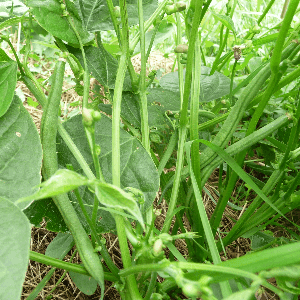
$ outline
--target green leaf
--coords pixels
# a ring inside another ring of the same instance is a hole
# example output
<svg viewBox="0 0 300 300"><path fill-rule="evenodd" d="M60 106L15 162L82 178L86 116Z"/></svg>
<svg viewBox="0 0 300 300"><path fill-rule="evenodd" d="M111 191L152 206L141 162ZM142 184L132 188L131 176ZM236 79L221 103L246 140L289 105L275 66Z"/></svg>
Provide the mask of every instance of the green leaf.
<svg viewBox="0 0 300 300"><path fill-rule="evenodd" d="M40 185L43 188L34 194L24 198L19 199L16 203L18 204L24 202L42 199L56 196L63 193L66 193L82 185L88 185L93 188L100 197L100 203L108 207L116 209L125 209L131 214L140 222L142 226L144 225L142 216L139 208L137 203L131 194L127 193L121 189L110 184L102 183L97 180L89 180L85 177L73 171L66 169L61 169L56 171L54 175Z"/></svg>
<svg viewBox="0 0 300 300"><path fill-rule="evenodd" d="M72 235L68 233L58 233L58 234L51 242L48 246L46 250L45 255L55 258L59 259L63 259L74 245L75 243Z"/></svg>
<svg viewBox="0 0 300 300"><path fill-rule="evenodd" d="M180 97L179 90L173 90L166 88L162 87L164 88L155 88L149 89L149 94L147 95L147 99L150 104L151 102L153 106L156 105L164 111L172 111L170 112L179 111L180 109Z"/></svg>
<svg viewBox="0 0 300 300"><path fill-rule="evenodd" d="M266 272L263 272L264 277L270 278L277 277L283 278L286 280L296 280L300 278L300 266L298 265L294 265L292 266L276 268Z"/></svg>
<svg viewBox="0 0 300 300"><path fill-rule="evenodd" d="M199 101L204 102L208 102L220 98L229 94L230 92L230 79L224 75L216 71L213 75L210 75L211 68L205 66L201 66L201 92ZM160 86L165 90L169 90L173 92L177 92L177 98L175 106L180 106L179 96L178 75L178 71L167 74L161 78L160 82ZM185 69L183 75L185 78Z"/></svg>
<svg viewBox="0 0 300 300"><path fill-rule="evenodd" d="M300 273L300 266L298 265L294 265L290 266L278 268L275 268L269 271L263 272L261 272L262 276L266 278L276 278L276 282L280 288L281 288L285 291L290 293L299 295L300 293L300 289L297 283L298 281L299 283Z"/></svg>
<svg viewBox="0 0 300 300"><path fill-rule="evenodd" d="M60 1L56 0L46 0L42 1L36 0L28 0L26 5L32 9L31 11L37 21L43 28L54 36L59 38L70 43L79 44L78 40L66 17L63 17L63 12ZM88 43L95 37L83 28L81 20L78 14L77 10L74 5L70 0L64 1L72 21L81 38L83 43Z"/></svg>
<svg viewBox="0 0 300 300"><path fill-rule="evenodd" d="M69 271L70 272L68 272L72 280L80 291L86 295L90 295L94 294L97 288L97 282L93 277Z"/></svg>
<svg viewBox="0 0 300 300"><path fill-rule="evenodd" d="M276 278L276 282L278 286L279 287L283 290L289 293L296 295L300 295L300 288L295 286L299 280L299 276L297 279L292 282L293 281L286 281L281 278Z"/></svg>
<svg viewBox="0 0 300 300"><path fill-rule="evenodd" d="M22 290L22 286L24 281L29 259L29 255L31 232L31 227L27 218L18 207L8 200L0 197L0 245L1 243L0 252L0 299L20 299Z"/></svg>
<svg viewBox="0 0 300 300"><path fill-rule="evenodd" d="M79 13L83 23L84 28L90 32L112 30L114 30L114 28L107 5L105 0L97 0L93 1L87 0L77 0L74 1ZM137 0L126 0L128 15L128 22L130 26L138 24L138 11ZM143 14L145 22L157 8L157 0L143 0ZM119 6L119 0L112 0L114 6Z"/></svg>
<svg viewBox="0 0 300 300"><path fill-rule="evenodd" d="M9 19L2 22L0 22L0 30L5 29L3 28L9 27L22 21L24 21L22 22L28 21L29 18L24 16L22 13L23 16L21 17L14 17ZM11 5L11 2L10 3Z"/></svg>
<svg viewBox="0 0 300 300"><path fill-rule="evenodd" d="M256 250L267 245L275 239L274 237L266 233L262 232L258 231L260 232L255 233L251 238L251 246L252 250Z"/></svg>
<svg viewBox="0 0 300 300"><path fill-rule="evenodd" d="M0 179L0 196L14 202L21 197L25 197L32 194L38 189L34 188L40 183L41 179L40 173L42 160L42 150L38 132L34 123L29 113L23 106L19 98L15 96L11 105L4 116L0 117ZM19 204L19 208L24 209L29 203Z"/></svg>
<svg viewBox="0 0 300 300"><path fill-rule="evenodd" d="M121 129L121 180L122 188L128 187L132 187L142 191L145 197L145 202L142 212L146 211L150 206L154 200L159 187L159 177L155 166L151 158L139 141ZM33 224L38 225L45 215L47 221L47 230L66 232L67 228L59 212L51 199L46 199L34 202L24 211ZM111 145L111 120L107 117L103 115L100 121L96 123L96 143L100 145L101 151L99 158L103 174L107 182L111 182L111 162L112 158ZM93 161L82 124L82 116L76 116L64 123L65 128L68 132L86 160L88 164L92 167ZM59 135L57 138L57 149L60 168L64 168L67 164L71 164L77 172L83 173L79 165L63 141ZM96 229L98 233L103 233L115 229L115 224L114 219L108 211L101 209L101 204L97 216ZM94 195L87 186L80 186L78 189L87 211L91 216L93 209ZM90 229L83 215L74 192L69 192L68 195L85 230L90 234Z"/></svg>
<svg viewBox="0 0 300 300"><path fill-rule="evenodd" d="M87 185L89 181L87 178L73 171L65 169L61 169L56 171L54 175L40 185L41 189L34 194L27 197L23 197L16 201L17 204L25 202L30 202L36 200L43 199L56 196L60 194L66 193L82 185Z"/></svg>
<svg viewBox="0 0 300 300"><path fill-rule="evenodd" d="M126 210L135 217L139 221L142 226L144 226L143 218L138 205L136 201L132 195L115 186L108 184L102 183L97 180L95 180L92 185L96 185L95 186L96 193L100 196L100 203L108 207L116 209L122 209Z"/></svg>
<svg viewBox="0 0 300 300"><path fill-rule="evenodd" d="M35 108L40 104L38 102L34 101L33 100L31 97L28 97L27 100L28 105L33 107Z"/></svg>
<svg viewBox="0 0 300 300"><path fill-rule="evenodd" d="M121 188L132 187L144 192L145 202L143 212L147 210L152 205L159 187L159 176L153 160L138 140L121 128L120 133L121 163L120 161L121 171ZM99 160L104 177L107 183L112 183L112 150L111 146L112 142L112 128L111 119L104 115L101 118L95 125L95 142L101 147L101 152L99 156ZM85 159L94 172L93 165L93 161L82 123L82 116L79 115L72 118L63 124L66 130L69 134ZM81 172L79 165L61 138L58 136L57 141L58 163L63 167L70 163L77 172Z"/></svg>
<svg viewBox="0 0 300 300"><path fill-rule="evenodd" d="M226 27L233 32L234 36L236 36L236 33L234 24L233 20L229 17L225 15L215 14L217 13L212 12L212 14L215 18L215 19L219 21Z"/></svg>
<svg viewBox="0 0 300 300"><path fill-rule="evenodd" d="M8 56L4 50L0 48L0 62L5 62L12 61L10 57Z"/></svg>
<svg viewBox="0 0 300 300"><path fill-rule="evenodd" d="M1 61L0 64L0 117L1 117L5 114L9 107L13 99L14 95L14 91L16 87L17 79L17 64L15 61L11 60L9 61Z"/></svg>
<svg viewBox="0 0 300 300"><path fill-rule="evenodd" d="M105 49L100 43L98 48L91 46L84 47L86 59L87 60L88 68L91 73L93 77L95 77L100 84L113 90L115 86L116 77L118 66L118 61L109 53ZM67 46L68 50L78 58L83 67L83 62L81 50L70 46ZM125 77L124 88L123 86L123 91L128 91L132 90L131 86L131 82L130 77L128 72Z"/></svg>
<svg viewBox="0 0 300 300"><path fill-rule="evenodd" d="M139 98L137 94L130 92L123 92L122 96L121 109L121 114L122 118L131 124L136 128L141 128L141 122L139 104ZM150 128L154 127L163 126L167 126L167 120L164 115L164 107L156 105L152 102L153 96L155 100L158 94L152 93L148 95L148 123ZM99 104L100 110L110 115L112 114L111 104Z"/></svg>
<svg viewBox="0 0 300 300"><path fill-rule="evenodd" d="M252 300L255 295L256 289L253 289L252 287L245 290L234 293L231 295L223 299L224 300L241 300L239 299L248 300Z"/></svg>

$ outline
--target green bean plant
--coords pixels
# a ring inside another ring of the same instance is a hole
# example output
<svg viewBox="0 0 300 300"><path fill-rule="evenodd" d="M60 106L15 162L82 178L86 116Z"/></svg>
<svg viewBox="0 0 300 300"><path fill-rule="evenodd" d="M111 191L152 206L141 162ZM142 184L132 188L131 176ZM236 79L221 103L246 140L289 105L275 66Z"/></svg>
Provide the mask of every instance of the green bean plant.
<svg viewBox="0 0 300 300"><path fill-rule="evenodd" d="M53 267L26 299L35 299L50 279L56 268L65 269L82 293L92 296L99 285L101 292L100 299L104 299L105 280L113 283L122 299L177 299L180 295L186 299L253 299L262 286L284 299L297 299L300 292L299 226L290 213L300 205L299 139L300 123L299 79L299 45L300 25L297 11L300 0L291 0L279 24L270 29L263 25L274 2L257 5L258 18L255 27L240 35L236 30L233 17L240 4L236 0L228 1L221 12L216 12L209 0L174 1L110 0L25 0L21 14L14 15L13 5L7 17L0 20L0 41L10 49L13 59L0 48L0 204L1 208L0 299L20 299L29 259ZM30 69L32 28L39 28L51 35L54 49L60 56L46 85ZM147 74L147 61L156 44L170 36L170 29L174 37L174 51L176 58L172 72L157 80L155 69ZM66 65L73 71L75 92L81 97L81 114L68 118L61 117L60 105L64 87ZM18 81L23 82L34 96L43 111L39 133L15 91ZM44 217L47 221L46 229L59 233L43 254L30 250L30 227L39 225ZM252 240L252 252L235 259L222 260L229 246L242 236ZM207 215L202 193L210 194L207 188L211 175L216 169L219 175L217 201L212 197L214 212ZM116 232L123 266L116 265L110 256L103 233ZM18 24L25 45L16 53L6 29ZM266 231L269 224L286 227L291 239L275 238ZM156 206L166 200L168 209L162 227L156 228ZM224 230L221 223L227 207L234 211L233 228ZM74 245L82 261L80 265L62 260ZM91 95L90 78L96 78L105 92L94 99ZM185 239L189 256L183 256L175 246L176 239ZM101 39L108 30L115 32L115 46L104 43ZM141 71L136 74L131 59L135 52L141 55ZM214 28L215 50L211 50L209 25L210 21ZM238 180L243 183L240 196L234 193ZM258 54L262 46L267 52L262 59ZM268 278L276 278L276 286L269 283ZM136 24L137 31L129 29Z"/></svg>

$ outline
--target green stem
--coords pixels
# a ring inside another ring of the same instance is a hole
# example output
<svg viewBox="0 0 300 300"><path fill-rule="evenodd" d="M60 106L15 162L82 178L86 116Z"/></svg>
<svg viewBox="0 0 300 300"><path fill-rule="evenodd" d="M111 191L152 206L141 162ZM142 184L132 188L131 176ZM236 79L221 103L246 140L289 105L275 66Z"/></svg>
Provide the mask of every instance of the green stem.
<svg viewBox="0 0 300 300"><path fill-rule="evenodd" d="M101 248L100 251L101 255L106 263L108 267L115 277L116 276L118 279L118 274L119 270L113 262L105 246L102 242L97 233L95 225L92 218L92 220L91 220L85 208L83 201L79 192L78 189L73 189L81 209L84 215L86 220L90 227L92 233L92 237Z"/></svg>
<svg viewBox="0 0 300 300"><path fill-rule="evenodd" d="M180 58L181 54L177 52L176 56L178 64L178 75L179 81L180 99L180 109L182 109L183 97L184 88L183 71L183 66L180 62ZM176 45L178 45L182 44L182 27L180 14L178 12L174 15L176 16L177 34L176 41Z"/></svg>
<svg viewBox="0 0 300 300"><path fill-rule="evenodd" d="M127 61L127 55L129 50L128 45L128 34L129 30L128 25L128 20L127 9L125 0L120 0L120 6L122 26L122 50L119 62L116 79L113 102L112 125L112 150L114 155L112 157L112 184L118 187L121 187L120 179L121 175L120 170L120 117L121 107L122 93ZM131 259L126 236L124 233L125 224L122 216L115 214L114 216L116 223L117 231L123 264L125 269L131 266ZM126 285L132 299L142 299L138 290L136 280L134 276L131 276L126 279Z"/></svg>
<svg viewBox="0 0 300 300"><path fill-rule="evenodd" d="M139 27L140 37L141 62L141 68L139 84L139 90L141 109L141 123L142 139L142 143L147 152L150 152L150 143L149 134L148 117L147 99L146 90L147 92L146 83L146 59L145 50L146 52L145 45L145 36L143 16L143 5L142 0L138 0Z"/></svg>
<svg viewBox="0 0 300 300"><path fill-rule="evenodd" d="M145 22L144 26L144 30L146 33L155 20L161 13L163 11L169 0L164 0L164 1L160 3L158 7L148 20ZM130 53L133 52L139 40L140 37L140 33L139 30L133 39L130 45Z"/></svg>
<svg viewBox="0 0 300 300"><path fill-rule="evenodd" d="M51 278L54 273L56 269L54 266L47 274L39 283L35 288L30 294L27 298L26 300L32 300L36 299L39 293L40 293L47 283ZM57 259L62 260L68 252L72 249L75 244L74 239L73 242L68 245L64 250ZM33 253L35 253L34 251Z"/></svg>
<svg viewBox="0 0 300 300"><path fill-rule="evenodd" d="M2 40L6 41L9 45L15 57L20 71L22 76L25 76L25 74L23 70L23 66L19 59L19 58L12 44L9 39L10 38L4 37L6 36L1 36L0 41Z"/></svg>
<svg viewBox="0 0 300 300"><path fill-rule="evenodd" d="M280 28L279 35L278 35L274 49L272 53L272 56L270 60L270 65L272 72L272 73L276 74L279 70L279 65L281 60L282 50L284 46L285 39L290 28L290 26L298 5L299 4L299 0L291 0L289 4L288 8L283 21Z"/></svg>
<svg viewBox="0 0 300 300"><path fill-rule="evenodd" d="M163 156L160 161L157 169L158 171L159 177L163 171L165 166L169 160L175 148L177 141L178 136L177 131L178 130L175 130L170 139L166 150L163 155Z"/></svg>
<svg viewBox="0 0 300 300"><path fill-rule="evenodd" d="M153 44L155 40L156 35L160 26L161 22L163 16L159 16L156 20L156 24L154 29L153 30L151 37L151 38L147 51L145 61L147 62L151 52L151 50L153 46Z"/></svg>
<svg viewBox="0 0 300 300"><path fill-rule="evenodd" d="M192 76L192 72L194 57L195 44L198 34L198 30L200 23L201 12L202 6L203 1L196 1L195 13L194 14L191 32L188 51L186 72L185 79L185 85L184 89L183 102L180 119L179 139L178 152L176 166L175 178L168 210L166 217L168 221L164 223L162 230L163 234L169 231L170 225L172 220L171 216L175 208L179 189L182 166L183 166L184 152L184 147L187 129L188 119L188 104L190 95Z"/></svg>
<svg viewBox="0 0 300 300"><path fill-rule="evenodd" d="M261 24L260 23L269 11L274 3L276 1L274 0L270 0L270 1L265 9L262 14L257 21L257 24Z"/></svg>
<svg viewBox="0 0 300 300"><path fill-rule="evenodd" d="M69 271L72 271L81 274L85 275L90 276L90 275L83 265L79 265L62 261L33 251L30 251L29 255L29 259L40 263ZM118 278L117 278L113 275L107 272L104 272L104 276L105 280L106 280L114 282L118 281Z"/></svg>
<svg viewBox="0 0 300 300"><path fill-rule="evenodd" d="M200 92L201 65L201 61L200 46L199 38L197 37L195 44L194 65L192 79L191 103L190 124L190 140L195 140L199 138L198 125L199 121L198 120L199 102ZM193 168L197 182L201 184L200 173L200 161L199 144L195 143L191 146L191 156Z"/></svg>
<svg viewBox="0 0 300 300"><path fill-rule="evenodd" d="M157 272L152 272L150 282L148 288L148 289L144 298L144 300L150 300L150 298L152 294L156 284L157 280Z"/></svg>
<svg viewBox="0 0 300 300"><path fill-rule="evenodd" d="M114 12L114 6L112 0L106 0L107 5L109 9L111 19L113 23L114 29L117 35L118 40L119 44L120 46L121 44L121 39L120 32L118 24L118 19L117 21L116 14Z"/></svg>
<svg viewBox="0 0 300 300"><path fill-rule="evenodd" d="M78 40L80 47L83 59L84 70L83 79L84 86L83 95L82 105L83 111L87 110L88 108L89 89L90 85L90 77L87 64L85 53L82 41L80 36L74 25L70 15L67 15L67 19ZM96 178L103 182L105 182L101 169L97 152L97 147L95 141L95 136L94 123L91 131L85 125L85 131L88 142L91 152L93 159L94 166L96 171ZM96 197L94 199L92 219L93 224L96 224L96 220L99 203Z"/></svg>
<svg viewBox="0 0 300 300"><path fill-rule="evenodd" d="M230 93L231 97L230 98L230 103L232 107L233 104L233 97L232 93L233 89L233 80L235 75L235 71L237 64L237 60L235 60L233 67L232 74L231 74L230 89Z"/></svg>

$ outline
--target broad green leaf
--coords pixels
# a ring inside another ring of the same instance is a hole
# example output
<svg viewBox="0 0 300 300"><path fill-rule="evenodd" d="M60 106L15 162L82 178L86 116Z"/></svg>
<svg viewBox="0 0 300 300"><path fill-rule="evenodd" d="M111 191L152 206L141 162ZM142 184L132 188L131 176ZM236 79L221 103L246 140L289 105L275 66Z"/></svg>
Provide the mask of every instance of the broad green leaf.
<svg viewBox="0 0 300 300"><path fill-rule="evenodd" d="M180 97L179 90L174 90L166 88L151 88L153 89L149 89L149 94L147 95L147 99L153 106L156 105L160 108L165 111L170 111L172 112L177 111L177 113L180 109Z"/></svg>
<svg viewBox="0 0 300 300"><path fill-rule="evenodd" d="M55 258L59 259L63 259L72 248L73 247L75 243L72 235L67 233L58 233L58 234L51 242L48 246L46 250L45 255Z"/></svg>
<svg viewBox="0 0 300 300"><path fill-rule="evenodd" d="M77 188L82 185L88 185L94 189L100 197L100 202L104 205L116 209L125 209L131 214L143 225L143 219L139 208L136 201L131 194L127 193L121 189L110 184L102 183L97 180L89 180L85 177L73 171L65 169L60 169L52 176L47 180L41 184L41 189L34 194L24 198L19 199L16 203L18 204L24 202L48 198L49 197L54 197L60 194L65 193Z"/></svg>
<svg viewBox="0 0 300 300"><path fill-rule="evenodd" d="M139 96L131 92L123 92L122 96L121 109L121 114L122 118L137 128L141 128L141 122L139 104ZM150 128L154 127L165 126L167 125L167 120L164 116L164 109L160 106L156 105L151 102L153 97L156 98L155 92L148 95L148 123ZM99 104L100 110L110 115L112 114L111 104Z"/></svg>
<svg viewBox="0 0 300 300"><path fill-rule="evenodd" d="M215 18L215 19L219 21L226 27L231 31L233 32L234 36L236 36L235 28L233 20L229 17L225 15L215 14L217 13L212 12L212 14Z"/></svg>
<svg viewBox="0 0 300 300"><path fill-rule="evenodd" d="M255 295L256 289L250 288L248 289L234 293L231 295L223 299L224 300L241 300L239 299L248 300L252 300Z"/></svg>
<svg viewBox="0 0 300 300"><path fill-rule="evenodd" d="M104 205L99 204L97 215L96 229L99 234L102 233L108 232L115 229L115 223L114 219L109 211L110 209L103 206ZM78 189L80 195L82 199L87 212L91 216L92 214L95 195L87 186L82 186ZM69 198L72 203L77 214L84 228L88 234L91 234L90 227L86 221L78 202L78 201L74 192L69 192L68 194Z"/></svg>
<svg viewBox="0 0 300 300"><path fill-rule="evenodd" d="M137 188L142 191L145 197L144 212L152 204L159 186L159 177L155 166L151 158L139 142L125 131L121 129L121 180L122 188L129 187ZM59 212L51 199L46 199L34 202L24 211L32 223L37 225L45 215L47 222L47 230L66 232L67 228ZM101 152L99 159L106 182L111 182L111 121L107 116L102 116L101 120L96 123L96 143L101 146ZM82 116L76 116L64 123L65 129L67 130L89 165L92 167L93 161L82 124ZM67 164L71 164L77 172L82 172L79 165L59 135L57 141L58 160L61 168L64 168ZM103 233L115 229L115 224L114 219L108 211L102 205L103 209L98 209L96 228L98 233ZM87 211L91 216L93 209L94 195L87 186L80 186L78 189ZM85 220L80 208L74 192L69 192L68 195L85 230L90 234L90 230Z"/></svg>
<svg viewBox="0 0 300 300"><path fill-rule="evenodd" d="M83 23L84 28L90 32L110 30L114 30L114 28L107 5L105 0L93 0L95 1L87 0L77 0L74 1L79 13ZM137 0L126 0L128 15L128 22L130 26L138 24L138 11ZM143 0L143 13L145 22L157 8L157 0ZM112 0L114 6L119 6L119 0Z"/></svg>
<svg viewBox="0 0 300 300"><path fill-rule="evenodd" d="M116 77L118 66L118 61L111 54L106 51L104 47L100 44L98 48L91 46L84 47L86 59L87 60L88 68L91 73L93 77L95 77L100 84L113 90L115 86ZM81 53L80 49L75 48L68 46L68 50L78 58L82 65L83 65L82 53ZM128 72L125 77L123 91L131 91L131 81Z"/></svg>
<svg viewBox="0 0 300 300"><path fill-rule="evenodd" d="M0 197L5 198L13 202L22 197L25 197L32 194L37 190L36 187L41 181L41 177L40 173L42 160L42 150L38 132L34 123L30 115L24 107L18 97L15 96L13 101L4 116L0 117ZM19 208L24 209L29 203L24 203L19 205Z"/></svg>
<svg viewBox="0 0 300 300"><path fill-rule="evenodd" d="M0 299L20 299L22 290L22 287L27 269L29 260L29 255L31 232L31 227L27 218L18 207L8 200L0 197L0 276Z"/></svg>
<svg viewBox="0 0 300 300"><path fill-rule="evenodd" d="M5 62L12 61L10 57L8 56L4 50L0 48L0 62Z"/></svg>
<svg viewBox="0 0 300 300"><path fill-rule="evenodd" d="M79 44L78 40L66 17L63 17L63 11L61 7L61 2L58 0L46 0L42 1L38 0L28 0L26 5L32 9L31 11L38 23L46 30L54 36L59 38L70 43ZM74 3L69 0L65 1L65 3L70 16L72 21L81 38L83 43L87 43L91 41L95 37L87 31L82 27L82 23L76 8L75 9Z"/></svg>
<svg viewBox="0 0 300 300"><path fill-rule="evenodd" d="M159 187L159 178L157 170L152 159L138 140L125 131L121 129L120 134L121 160L120 164L121 168L121 188L132 187L143 192L145 197L144 212L151 206ZM112 182L111 164L112 156L112 134L111 119L103 114L101 120L95 124L95 139L97 144L100 145L101 151L99 158L102 171L107 184ZM63 123L65 128L88 163L92 167L93 161L87 141L82 123L82 118L80 114ZM71 164L78 173L81 168L60 137L58 135L57 142L57 148L59 164L63 167L67 164Z"/></svg>
<svg viewBox="0 0 300 300"><path fill-rule="evenodd" d="M58 209L54 203L52 199L49 198L38 201L35 201L27 208L24 211L30 221L35 227L39 227L44 218L47 222L46 229L56 232L68 232L68 229ZM96 227L97 233L104 233L115 229L115 224L114 220L110 214L107 209L100 205L97 216L97 220ZM78 189L87 211L89 215L92 215L94 199L95 194L91 192L87 186L82 186L78 188ZM73 191L68 194L68 195L83 226L87 233L91 235L91 232L88 223L87 223L79 205L76 197Z"/></svg>
<svg viewBox="0 0 300 300"><path fill-rule="evenodd" d="M1 61L0 64L0 117L1 117L5 114L9 107L13 99L14 95L14 91L16 87L17 79L17 64L14 60L11 60L7 61ZM5 57L2 53L1 57L4 57L1 59L5 59Z"/></svg>
<svg viewBox="0 0 300 300"><path fill-rule="evenodd" d="M201 92L199 101L204 102L208 102L225 96L230 93L230 79L224 75L216 71L213 75L210 75L211 68L205 66L201 66ZM160 86L165 90L169 90L177 93L179 99L178 71L167 74L161 78L160 82ZM178 99L174 105L178 106L177 102L181 103ZM184 71L184 77L185 75L185 69Z"/></svg>
<svg viewBox="0 0 300 300"><path fill-rule="evenodd" d="M137 203L133 196L129 193L127 193L121 189L117 187L110 184L106 184L95 180L93 184L95 187L96 192L100 197L100 203L108 207L116 209L122 209L126 210L136 218L140 222L143 227L144 225L143 218Z"/></svg>
<svg viewBox="0 0 300 300"><path fill-rule="evenodd" d="M252 250L256 250L267 245L272 242L275 238L269 234L262 232L258 232L249 238L251 239L251 246Z"/></svg>
<svg viewBox="0 0 300 300"><path fill-rule="evenodd" d="M89 180L85 177L77 173L70 170L65 169L61 169L57 171L51 177L40 185L41 189L39 189L36 193L31 195L27 197L23 197L16 201L17 204L25 202L29 202L35 200L43 199L56 196L60 194L66 193L74 189L79 187L79 186L88 184Z"/></svg>
<svg viewBox="0 0 300 300"><path fill-rule="evenodd" d="M72 280L80 291L86 295L90 295L94 294L97 288L97 282L93 277L69 271L70 272L68 272Z"/></svg>

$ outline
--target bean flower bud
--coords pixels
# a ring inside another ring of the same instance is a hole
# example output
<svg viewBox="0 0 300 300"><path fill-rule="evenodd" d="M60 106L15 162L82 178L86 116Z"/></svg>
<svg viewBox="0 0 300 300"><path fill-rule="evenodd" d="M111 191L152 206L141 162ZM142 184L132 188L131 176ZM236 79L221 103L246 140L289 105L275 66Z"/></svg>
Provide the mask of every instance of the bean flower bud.
<svg viewBox="0 0 300 300"><path fill-rule="evenodd" d="M184 44L180 44L179 46L178 44L174 50L175 53L187 53L188 51L188 45Z"/></svg>
<svg viewBox="0 0 300 300"><path fill-rule="evenodd" d="M180 12L186 9L186 4L183 2L177 2L175 5L175 6L177 10L177 12Z"/></svg>
<svg viewBox="0 0 300 300"><path fill-rule="evenodd" d="M161 239L157 239L159 240L156 240L153 246L153 252L154 256L158 256L161 252L163 247L163 243Z"/></svg>
<svg viewBox="0 0 300 300"><path fill-rule="evenodd" d="M165 13L169 15L174 14L172 13L180 12L186 9L186 4L183 2L177 2L177 3L170 5L166 5L165 9Z"/></svg>

